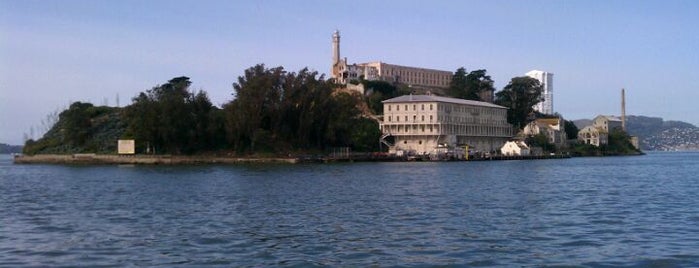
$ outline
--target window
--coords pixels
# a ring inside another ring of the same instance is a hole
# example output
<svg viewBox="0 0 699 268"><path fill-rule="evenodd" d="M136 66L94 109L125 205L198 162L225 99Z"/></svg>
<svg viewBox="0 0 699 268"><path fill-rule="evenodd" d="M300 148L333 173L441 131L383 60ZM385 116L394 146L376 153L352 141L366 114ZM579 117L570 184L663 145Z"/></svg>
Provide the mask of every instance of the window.
<svg viewBox="0 0 699 268"><path fill-rule="evenodd" d="M391 105L388 105L388 111L391 111Z"/></svg>
<svg viewBox="0 0 699 268"><path fill-rule="evenodd" d="M413 122L417 121L417 117L415 114L413 117Z"/></svg>
<svg viewBox="0 0 699 268"><path fill-rule="evenodd" d="M431 114L430 116L430 121L434 120L433 119L433 116Z"/></svg>
<svg viewBox="0 0 699 268"><path fill-rule="evenodd" d="M397 116L397 122L400 122L400 118L401 117Z"/></svg>
<svg viewBox="0 0 699 268"><path fill-rule="evenodd" d="M423 110L424 112L424 107L425 109L424 104L421 105L421 110Z"/></svg>
<svg viewBox="0 0 699 268"><path fill-rule="evenodd" d="M399 111L400 111L400 106L399 105L395 105L397 106L396 110Z"/></svg>
<svg viewBox="0 0 699 268"><path fill-rule="evenodd" d="M391 116L389 116L388 119L389 122L391 122Z"/></svg>
<svg viewBox="0 0 699 268"><path fill-rule="evenodd" d="M408 105L405 105L404 109L405 107L405 111L408 111Z"/></svg>
<svg viewBox="0 0 699 268"><path fill-rule="evenodd" d="M414 103L413 108L414 112L416 109L416 105Z"/></svg>
<svg viewBox="0 0 699 268"><path fill-rule="evenodd" d="M426 120L425 119L424 115L422 115L421 118L422 121Z"/></svg>
<svg viewBox="0 0 699 268"><path fill-rule="evenodd" d="M406 122L408 122L408 117L406 116L404 117Z"/></svg>

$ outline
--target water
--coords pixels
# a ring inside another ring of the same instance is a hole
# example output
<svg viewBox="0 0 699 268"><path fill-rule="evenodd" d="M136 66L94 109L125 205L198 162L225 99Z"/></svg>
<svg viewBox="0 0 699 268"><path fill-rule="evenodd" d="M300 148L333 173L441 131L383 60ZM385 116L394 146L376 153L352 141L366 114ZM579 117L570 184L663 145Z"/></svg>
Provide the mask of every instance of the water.
<svg viewBox="0 0 699 268"><path fill-rule="evenodd" d="M0 158L0 266L69 266L222 266L226 267L307 266L578 266L699 267L699 153L652 153L637 157L580 158L557 160L423 163L380 163L216 166L89 166L13 165L8 155Z"/></svg>

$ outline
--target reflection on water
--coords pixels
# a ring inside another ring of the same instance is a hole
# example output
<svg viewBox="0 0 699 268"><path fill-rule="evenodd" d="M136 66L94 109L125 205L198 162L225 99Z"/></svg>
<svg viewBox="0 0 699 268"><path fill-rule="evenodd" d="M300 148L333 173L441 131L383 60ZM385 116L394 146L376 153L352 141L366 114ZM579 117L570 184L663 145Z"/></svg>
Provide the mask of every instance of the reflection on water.
<svg viewBox="0 0 699 268"><path fill-rule="evenodd" d="M556 160L424 163L372 163L293 165L190 166L80 166L12 165L9 156L0 158L0 266L110 265L265 266L275 265L290 266L404 266L439 265L490 266L573 265L598 266L699 266L699 178L699 153L653 153L638 157L580 158Z"/></svg>

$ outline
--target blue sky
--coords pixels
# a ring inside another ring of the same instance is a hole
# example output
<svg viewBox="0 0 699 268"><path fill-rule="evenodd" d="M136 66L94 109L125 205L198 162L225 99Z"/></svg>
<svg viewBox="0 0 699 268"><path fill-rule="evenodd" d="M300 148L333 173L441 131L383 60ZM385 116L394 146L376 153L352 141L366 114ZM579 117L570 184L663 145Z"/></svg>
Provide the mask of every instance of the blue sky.
<svg viewBox="0 0 699 268"><path fill-rule="evenodd" d="M232 83L249 67L259 63L295 71L306 66L321 73L329 73L331 54L331 34L336 28L342 32L341 53L351 62L380 61L397 64L454 71L462 66L469 70L486 68L500 90L511 78L535 69L554 72L554 110L569 119L591 118L598 114L619 114L620 88L627 88L627 114L655 116L699 124L699 92L699 1L54 1L0 1L0 142L21 144L23 135L33 127L38 128L46 115L75 101L115 105L117 94L123 107L138 93L178 76L190 76L194 89L206 90L215 105L232 99Z"/></svg>

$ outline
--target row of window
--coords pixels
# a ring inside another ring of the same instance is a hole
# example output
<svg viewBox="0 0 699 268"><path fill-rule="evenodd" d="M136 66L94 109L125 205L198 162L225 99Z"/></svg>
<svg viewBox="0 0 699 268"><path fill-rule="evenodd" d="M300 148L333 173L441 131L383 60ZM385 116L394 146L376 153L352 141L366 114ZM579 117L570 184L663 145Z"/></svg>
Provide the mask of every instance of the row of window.
<svg viewBox="0 0 699 268"><path fill-rule="evenodd" d="M401 105L392 105L388 105L388 111L392 111L393 107L395 106L395 110L398 111L400 111ZM413 104L412 106L412 110L415 111L417 111L418 104ZM420 108L421 110L425 110L425 104L420 104ZM404 111L408 111L409 105L405 104L404 107ZM429 104L429 109L430 111L433 110L433 104Z"/></svg>
<svg viewBox="0 0 699 268"><path fill-rule="evenodd" d="M389 115L387 118L388 120L388 122L392 122L392 119L393 117ZM396 122L400 122L401 117L400 116L396 116ZM413 122L416 122L417 120L417 115L414 115L413 118ZM425 120L425 115L421 115L421 121L424 122ZM429 117L429 121L432 122L433 120L433 115L430 115ZM408 122L408 116L404 116L404 122Z"/></svg>
<svg viewBox="0 0 699 268"><path fill-rule="evenodd" d="M395 134L451 134L469 136L511 136L510 128L506 127L482 126L451 125L443 125L441 133L440 132L438 127L431 125L416 125L408 126L398 125L396 126L383 126L389 128L382 131Z"/></svg>

